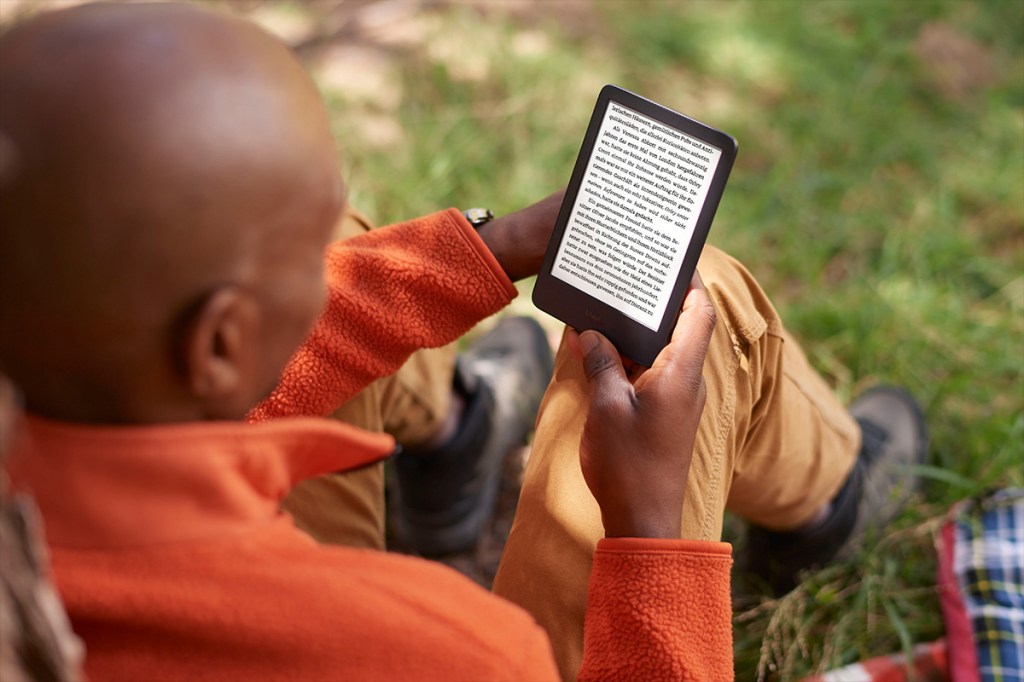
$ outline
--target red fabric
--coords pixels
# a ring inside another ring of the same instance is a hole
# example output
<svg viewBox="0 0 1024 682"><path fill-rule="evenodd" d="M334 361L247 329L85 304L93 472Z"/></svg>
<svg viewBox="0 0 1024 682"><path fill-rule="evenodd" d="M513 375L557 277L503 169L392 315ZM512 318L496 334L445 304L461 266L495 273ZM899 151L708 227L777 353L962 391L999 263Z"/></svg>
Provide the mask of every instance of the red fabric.
<svg viewBox="0 0 1024 682"><path fill-rule="evenodd" d="M874 658L863 663L865 671L870 675L873 682L907 682L911 680L918 682L950 682L947 654L947 648L945 640L938 641L919 645L914 648L912 659L912 672L908 671L906 657L902 655Z"/></svg>
<svg viewBox="0 0 1024 682"><path fill-rule="evenodd" d="M280 497L301 478L354 467L386 456L392 440L325 420L292 417L256 424L206 423L133 427L88 427L30 419L31 455L12 463L14 484L35 494L43 515L56 579L74 627L87 644L86 671L92 680L430 679L439 680L556 680L558 675L545 634L528 615L444 566L407 557L317 544L277 510ZM329 251L330 304L313 335L285 370L282 386L249 416L254 419L327 412L379 375L397 367L414 348L453 340L482 316L503 306L515 292L493 259L457 213L447 212L344 243ZM591 580L583 679L728 679L732 678L727 544L619 539L601 542Z"/></svg>
<svg viewBox="0 0 1024 682"><path fill-rule="evenodd" d="M902 654L876 657L822 674L804 678L802 682L841 682L853 680L867 682L950 682L946 640L941 639L934 642L916 645L913 649L910 669L906 656Z"/></svg>
<svg viewBox="0 0 1024 682"><path fill-rule="evenodd" d="M940 604L946 629L950 677L956 682L977 682L980 678L979 668L972 626L968 617L959 585L954 570L955 534L956 524L951 520L945 523L936 544L938 563L937 572Z"/></svg>

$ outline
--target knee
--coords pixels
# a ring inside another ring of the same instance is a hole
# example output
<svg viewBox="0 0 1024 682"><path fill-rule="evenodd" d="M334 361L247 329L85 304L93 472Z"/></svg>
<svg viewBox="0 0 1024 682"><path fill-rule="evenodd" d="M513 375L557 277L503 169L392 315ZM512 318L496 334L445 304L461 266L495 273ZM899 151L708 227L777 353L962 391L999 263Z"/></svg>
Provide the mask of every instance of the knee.
<svg viewBox="0 0 1024 682"><path fill-rule="evenodd" d="M781 333L781 322L768 296L747 268L734 258L714 246L706 245L698 264L698 271L715 304L718 315L718 323L722 333L728 333L734 345L756 343L766 332Z"/></svg>

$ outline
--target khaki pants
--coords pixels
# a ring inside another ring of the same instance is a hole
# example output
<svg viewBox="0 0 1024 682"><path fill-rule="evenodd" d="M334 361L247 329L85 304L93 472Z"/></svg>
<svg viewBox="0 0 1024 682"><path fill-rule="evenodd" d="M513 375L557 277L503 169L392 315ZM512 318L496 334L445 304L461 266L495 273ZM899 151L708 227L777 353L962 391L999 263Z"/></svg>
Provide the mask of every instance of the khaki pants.
<svg viewBox="0 0 1024 682"><path fill-rule="evenodd" d="M708 393L689 474L682 521L684 538L719 540L725 508L758 525L773 529L792 529L808 521L837 492L853 466L860 439L858 427L808 362L798 344L787 334L766 295L743 265L709 245L697 266L719 314L704 370ZM599 510L583 480L578 461L579 440L588 400L582 366L564 346L557 354L554 376L542 403L516 515L494 585L494 592L526 608L549 633L564 679L574 679L582 656L582 630L592 553L603 532ZM335 520L344 520L336 532L313 535L329 541L380 547L383 539L367 544L369 526L383 530L382 486L379 470L371 483L366 472L332 477L338 489L335 503L324 493L318 509L333 507ZM374 402L392 391L437 379L447 397L451 376L450 356L436 372L424 368L435 362L428 356L416 358L396 376L372 386L359 409L382 424L381 414L394 414L395 402L384 401L375 412ZM313 480L296 489L285 505L300 518L292 498ZM412 402L427 406L432 398L423 392ZM365 528L357 518L374 507ZM443 416L448 404L429 410ZM308 517L300 524L316 525Z"/></svg>

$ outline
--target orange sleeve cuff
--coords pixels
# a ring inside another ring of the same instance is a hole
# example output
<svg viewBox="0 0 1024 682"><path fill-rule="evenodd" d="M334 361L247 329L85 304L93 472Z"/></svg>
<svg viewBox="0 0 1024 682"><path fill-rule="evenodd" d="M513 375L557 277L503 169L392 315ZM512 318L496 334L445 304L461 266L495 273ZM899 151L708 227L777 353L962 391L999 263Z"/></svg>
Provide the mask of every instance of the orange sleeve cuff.
<svg viewBox="0 0 1024 682"><path fill-rule="evenodd" d="M578 680L660 680L665 679L732 680L733 673L730 572L732 562L730 545L718 542L632 538L601 539L595 554L589 589L584 634L584 656Z"/></svg>
<svg viewBox="0 0 1024 682"><path fill-rule="evenodd" d="M482 262L492 273L496 281L502 285L509 296L513 298L517 296L518 292L514 285L480 236L459 210L454 208L450 208L445 211L460 228L462 234L479 256Z"/></svg>

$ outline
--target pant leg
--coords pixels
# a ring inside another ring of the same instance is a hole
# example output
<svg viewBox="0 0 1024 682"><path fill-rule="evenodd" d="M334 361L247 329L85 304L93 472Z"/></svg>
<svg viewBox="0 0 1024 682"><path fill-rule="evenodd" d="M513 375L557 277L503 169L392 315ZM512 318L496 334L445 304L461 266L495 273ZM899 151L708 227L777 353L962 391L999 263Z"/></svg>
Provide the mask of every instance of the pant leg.
<svg viewBox="0 0 1024 682"><path fill-rule="evenodd" d="M453 344L442 348L422 350L414 354L395 375L377 380L332 414L332 418L370 431L391 433L403 446L417 445L433 433L446 416L450 407L455 348ZM385 481L383 463L351 472L328 474L304 481L291 490L281 507L292 515L297 525L321 543L385 550ZM334 234L337 239L349 238L372 229L372 224L356 210L347 207Z"/></svg>
<svg viewBox="0 0 1024 682"><path fill-rule="evenodd" d="M451 408L457 344L453 343L439 348L425 349L415 352L392 379L382 387L381 402L382 406L383 428L405 447L410 448L422 445L438 431L444 423Z"/></svg>
<svg viewBox="0 0 1024 682"><path fill-rule="evenodd" d="M703 372L709 394L698 432L681 522L683 538L719 540L726 503L758 523L770 522L777 527L795 527L807 519L837 491L851 469L859 442L858 428L805 360L799 346L786 334L772 305L749 273L734 260L709 245L698 266L719 315ZM557 355L554 375L541 407L516 515L494 585L495 592L526 608L549 633L564 680L574 680L581 660L583 622L592 553L603 532L599 510L583 480L578 461L578 448L588 397L582 366L563 345Z"/></svg>

